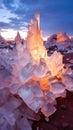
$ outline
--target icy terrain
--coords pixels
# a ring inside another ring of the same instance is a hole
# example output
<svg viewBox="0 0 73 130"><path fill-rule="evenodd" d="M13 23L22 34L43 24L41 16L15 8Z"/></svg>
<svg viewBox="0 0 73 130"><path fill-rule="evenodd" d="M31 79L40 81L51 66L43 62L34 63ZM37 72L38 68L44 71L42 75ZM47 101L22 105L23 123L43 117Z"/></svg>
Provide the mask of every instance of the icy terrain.
<svg viewBox="0 0 73 130"><path fill-rule="evenodd" d="M52 53L55 51L57 51L62 53L63 54L69 53L73 53L73 39L69 37L66 33L65 31L65 33L61 32L60 33L54 34L48 37L47 41L44 42L44 44L46 48L48 51L48 55L54 54Z"/></svg>
<svg viewBox="0 0 73 130"><path fill-rule="evenodd" d="M44 45L43 46L43 42L41 34L41 30L39 24L39 14L37 13L34 18L30 25L29 25L27 38L23 45L21 42L21 39L19 33L15 39L17 42L16 46L12 49L4 48L5 49L0 48L0 130L27 130L31 130L32 122L31 120L39 120L40 116L39 111L43 114L44 114L46 120L48 120L48 117L53 114L56 110L56 98L61 96L62 97L66 97L66 90L73 91L73 72L72 70L68 68L64 68L63 60L63 56L60 52L54 51L54 52L51 56L47 56L47 51Z"/></svg>

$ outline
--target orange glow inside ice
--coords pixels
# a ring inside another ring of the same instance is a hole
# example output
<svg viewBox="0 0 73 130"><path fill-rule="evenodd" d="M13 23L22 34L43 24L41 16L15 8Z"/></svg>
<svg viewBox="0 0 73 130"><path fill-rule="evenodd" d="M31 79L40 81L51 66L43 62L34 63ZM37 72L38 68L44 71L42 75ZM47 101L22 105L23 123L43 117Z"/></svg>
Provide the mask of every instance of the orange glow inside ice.
<svg viewBox="0 0 73 130"><path fill-rule="evenodd" d="M45 60L46 51L45 47L39 44L39 47L36 49L31 50L31 54L33 58L33 59L39 61L41 59L39 58L44 58Z"/></svg>
<svg viewBox="0 0 73 130"><path fill-rule="evenodd" d="M48 81L48 78L50 77L46 76L40 80L40 86L42 90L49 90L50 88Z"/></svg>

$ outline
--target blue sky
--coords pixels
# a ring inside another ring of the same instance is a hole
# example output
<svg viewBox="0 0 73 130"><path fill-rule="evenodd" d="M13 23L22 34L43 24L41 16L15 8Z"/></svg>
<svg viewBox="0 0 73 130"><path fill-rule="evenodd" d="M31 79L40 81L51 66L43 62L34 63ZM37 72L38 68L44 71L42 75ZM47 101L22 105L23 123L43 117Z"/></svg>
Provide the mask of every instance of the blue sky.
<svg viewBox="0 0 73 130"><path fill-rule="evenodd" d="M28 24L33 17L36 12L40 12L41 14L41 27L43 31L43 34L44 36L59 32L66 32L70 35L73 35L73 0L0 0L0 31L6 31L12 29L14 30L26 32L27 30Z"/></svg>

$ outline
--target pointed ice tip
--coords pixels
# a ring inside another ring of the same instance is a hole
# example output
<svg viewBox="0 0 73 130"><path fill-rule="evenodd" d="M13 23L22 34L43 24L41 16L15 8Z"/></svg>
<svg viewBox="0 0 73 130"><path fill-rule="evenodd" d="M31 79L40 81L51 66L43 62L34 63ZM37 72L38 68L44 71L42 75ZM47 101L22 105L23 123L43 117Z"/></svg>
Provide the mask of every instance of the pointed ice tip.
<svg viewBox="0 0 73 130"><path fill-rule="evenodd" d="M4 38L1 34L0 32L0 42L6 43L4 42L6 42Z"/></svg>
<svg viewBox="0 0 73 130"><path fill-rule="evenodd" d="M18 33L17 31L17 35L20 35L19 31Z"/></svg>
<svg viewBox="0 0 73 130"><path fill-rule="evenodd" d="M22 40L21 36L19 32L18 31L14 40L16 43L21 43L22 41Z"/></svg>
<svg viewBox="0 0 73 130"><path fill-rule="evenodd" d="M36 12L35 15L36 16L40 16L40 12Z"/></svg>
<svg viewBox="0 0 73 130"><path fill-rule="evenodd" d="M40 12L36 12L35 15L35 19L37 20L38 24L38 28L40 28Z"/></svg>

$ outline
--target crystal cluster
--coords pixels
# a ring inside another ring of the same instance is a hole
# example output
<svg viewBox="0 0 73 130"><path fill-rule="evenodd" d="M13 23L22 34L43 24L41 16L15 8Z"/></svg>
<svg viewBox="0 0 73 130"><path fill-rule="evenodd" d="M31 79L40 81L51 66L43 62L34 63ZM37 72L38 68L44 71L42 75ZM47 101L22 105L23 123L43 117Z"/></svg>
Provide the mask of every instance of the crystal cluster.
<svg viewBox="0 0 73 130"><path fill-rule="evenodd" d="M39 111L45 116L47 121L49 116L53 114L56 110L56 98L61 96L64 97L66 96L66 89L70 91L73 91L73 72L71 69L67 69L69 68L64 69L63 58L62 54L56 51L50 56L47 56L46 50L43 44L43 41L41 36L40 21L39 13L37 13L33 21L32 20L30 25L29 25L27 38L23 46L19 41L15 49L6 51L1 50L0 53L0 61L1 59L0 66L0 130L25 130L29 130L33 129L31 128L32 122L29 120L39 120L40 116ZM18 36L16 40L20 39L18 33Z"/></svg>

